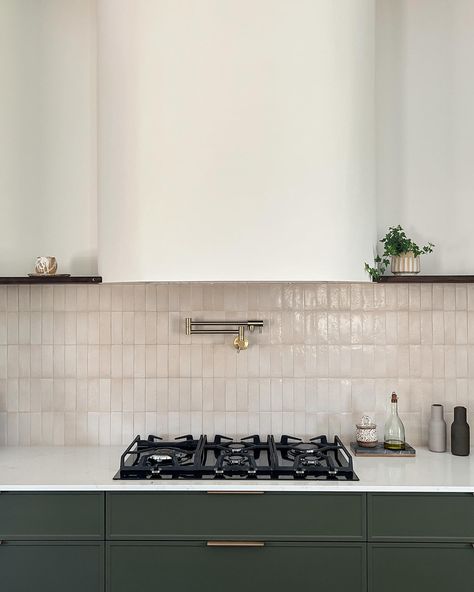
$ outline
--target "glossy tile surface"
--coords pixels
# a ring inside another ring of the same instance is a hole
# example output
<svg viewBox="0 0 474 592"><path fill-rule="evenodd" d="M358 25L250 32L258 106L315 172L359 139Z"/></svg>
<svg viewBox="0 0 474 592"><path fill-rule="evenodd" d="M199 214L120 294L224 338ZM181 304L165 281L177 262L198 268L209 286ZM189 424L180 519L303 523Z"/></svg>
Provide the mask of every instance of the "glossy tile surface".
<svg viewBox="0 0 474 592"><path fill-rule="evenodd" d="M240 437L249 433L338 434L348 442L362 413L375 417L382 435L389 394L395 389L400 397L400 409L410 443L417 445L426 441L430 406L434 402L446 405L446 419L451 422L453 405L467 405L474 426L474 288L470 285L278 284L134 284L0 287L0 442L3 446L128 444L134 434L152 432L170 436L191 432L224 433ZM266 324L262 334L250 335L250 349L237 355L231 344L231 336L185 336L184 317L208 320L262 318Z"/></svg>

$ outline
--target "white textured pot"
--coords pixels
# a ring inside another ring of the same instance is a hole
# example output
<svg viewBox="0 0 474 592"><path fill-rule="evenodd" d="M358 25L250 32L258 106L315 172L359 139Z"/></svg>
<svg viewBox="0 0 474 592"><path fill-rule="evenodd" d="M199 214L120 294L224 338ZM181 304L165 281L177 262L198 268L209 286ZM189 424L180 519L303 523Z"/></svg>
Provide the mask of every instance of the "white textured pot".
<svg viewBox="0 0 474 592"><path fill-rule="evenodd" d="M413 252L408 252L396 256L392 256L391 261L391 270L393 274L398 275L409 275L416 274L420 272L420 256L414 256Z"/></svg>

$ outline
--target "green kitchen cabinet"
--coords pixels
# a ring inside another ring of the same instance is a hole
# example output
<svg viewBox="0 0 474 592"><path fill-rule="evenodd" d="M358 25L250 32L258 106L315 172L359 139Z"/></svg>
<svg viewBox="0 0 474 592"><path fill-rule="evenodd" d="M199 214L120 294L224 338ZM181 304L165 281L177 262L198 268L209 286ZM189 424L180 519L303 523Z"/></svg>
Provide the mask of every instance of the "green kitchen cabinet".
<svg viewBox="0 0 474 592"><path fill-rule="evenodd" d="M208 546L208 542L115 542L107 543L107 592L129 592L133 590L172 590L176 592L222 592L241 592L245 590L270 590L274 592L287 592L291 590L330 590L334 592L366 592L366 545L362 543L267 543L256 546L224 546ZM223 543L212 540L213 545Z"/></svg>
<svg viewBox="0 0 474 592"><path fill-rule="evenodd" d="M111 540L181 540L236 539L276 541L314 541L321 540L338 542L366 540L366 499L364 494L354 493L242 493L172 492L168 493L116 492L107 494L107 538Z"/></svg>
<svg viewBox="0 0 474 592"><path fill-rule="evenodd" d="M394 541L445 542L474 542L474 496L470 493L435 493L431 494L419 493L370 493L368 497L368 540L372 542Z"/></svg>
<svg viewBox="0 0 474 592"><path fill-rule="evenodd" d="M75 492L71 493L31 492L2 492L0 496L0 539L17 540L104 540L104 493L87 493Z"/></svg>
<svg viewBox="0 0 474 592"><path fill-rule="evenodd" d="M474 495L467 493L454 493L262 492L221 492L132 491L128 492L12 492L0 494L0 590L11 592L127 592L135 590L213 591L239 592L243 589L280 591L321 589L333 592L425 592L474 592Z"/></svg>
<svg viewBox="0 0 474 592"><path fill-rule="evenodd" d="M464 543L374 543L369 545L368 558L369 592L429 592L474 592L474 550L473 545Z"/></svg>
<svg viewBox="0 0 474 592"><path fill-rule="evenodd" d="M103 543L93 542L74 543L67 541L48 542L30 541L3 541L0 545L0 590L7 592L104 592L104 554Z"/></svg>
<svg viewBox="0 0 474 592"><path fill-rule="evenodd" d="M469 493L400 493L372 493L367 496L368 513L368 570L369 592L419 592L445 592L451 590L458 592L474 592L474 496Z"/></svg>

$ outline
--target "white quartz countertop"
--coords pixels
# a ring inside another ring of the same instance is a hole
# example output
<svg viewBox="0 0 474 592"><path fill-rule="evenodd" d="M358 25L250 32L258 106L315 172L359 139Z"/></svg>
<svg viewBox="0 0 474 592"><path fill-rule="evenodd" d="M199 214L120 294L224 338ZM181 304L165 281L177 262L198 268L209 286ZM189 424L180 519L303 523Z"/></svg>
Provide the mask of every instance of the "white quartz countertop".
<svg viewBox="0 0 474 592"><path fill-rule="evenodd" d="M325 481L261 480L255 481L239 480L171 480L114 481L113 477L118 469L123 446L105 447L40 447L22 448L8 447L0 448L0 492L9 491L206 491L217 490L240 491L293 491L308 492L315 491L444 492L474 492L474 449L470 457L456 457L448 453L439 454L430 452L425 448L418 448L416 458L366 458L354 457L354 467L360 481Z"/></svg>

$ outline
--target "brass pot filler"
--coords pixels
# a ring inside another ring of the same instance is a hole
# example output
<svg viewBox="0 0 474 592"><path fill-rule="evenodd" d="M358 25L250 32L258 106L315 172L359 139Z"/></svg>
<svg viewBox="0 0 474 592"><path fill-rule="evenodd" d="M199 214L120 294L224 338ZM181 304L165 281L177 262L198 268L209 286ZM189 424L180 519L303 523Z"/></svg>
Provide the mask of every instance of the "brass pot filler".
<svg viewBox="0 0 474 592"><path fill-rule="evenodd" d="M248 348L249 342L245 335L245 328L253 333L256 327L261 334L263 326L263 320L233 321L194 321L190 318L185 318L186 335L203 334L214 334L218 335L227 334L237 335L232 342L238 353Z"/></svg>

